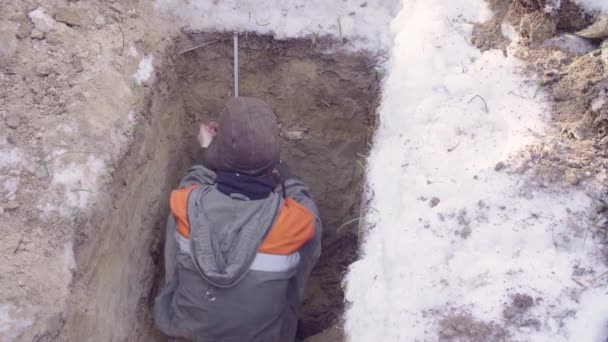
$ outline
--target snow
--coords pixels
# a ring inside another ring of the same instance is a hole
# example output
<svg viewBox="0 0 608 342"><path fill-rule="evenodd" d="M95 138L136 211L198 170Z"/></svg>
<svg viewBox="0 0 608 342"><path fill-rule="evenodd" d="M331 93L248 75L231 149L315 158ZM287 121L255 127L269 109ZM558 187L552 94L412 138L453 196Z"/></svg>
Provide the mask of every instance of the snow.
<svg viewBox="0 0 608 342"><path fill-rule="evenodd" d="M356 38L350 47L357 49L382 50L390 47L391 41L387 34L390 22L398 10L399 2L395 0L349 0L337 1L315 0L296 0L287 2L272 0L237 0L213 1L194 1L156 0L157 9L178 16L180 24L194 30L254 31L262 33L273 33L279 38L327 34L351 39Z"/></svg>
<svg viewBox="0 0 608 342"><path fill-rule="evenodd" d="M50 31L54 28L55 20L47 14L46 14L44 9L39 7L35 10L31 11L28 16L34 24L36 29L41 32L45 33Z"/></svg>
<svg viewBox="0 0 608 342"><path fill-rule="evenodd" d="M588 11L600 11L606 13L608 13L608 1L604 0L574 0L574 2L578 4Z"/></svg>
<svg viewBox="0 0 608 342"><path fill-rule="evenodd" d="M33 322L30 320L20 319L13 316L18 315L20 310L11 304L0 304L0 341L5 342L11 341L32 325Z"/></svg>
<svg viewBox="0 0 608 342"><path fill-rule="evenodd" d="M51 198L41 199L38 208L46 215L57 211L62 217L70 217L74 215L75 211L85 209L94 200L95 190L98 188L99 176L105 169L105 164L103 160L91 155L86 158L84 162L71 162L65 161L61 158L56 158L49 167L49 171L51 174L51 185L52 193L57 194L57 198ZM53 152L52 156L58 156L65 152L60 149Z"/></svg>
<svg viewBox="0 0 608 342"><path fill-rule="evenodd" d="M562 51L566 52L572 55L580 56L591 52L597 50L597 47L587 39L582 38L571 34L561 34L545 41L541 45L541 47L548 48L557 48Z"/></svg>
<svg viewBox="0 0 608 342"><path fill-rule="evenodd" d="M1 136L0 137L0 198L8 197L8 199L13 199L15 198L14 194L20 185L21 179L21 172L24 159L22 151L16 147L11 147L6 138Z"/></svg>
<svg viewBox="0 0 608 342"><path fill-rule="evenodd" d="M489 10L482 0L407 0L391 26L395 41L379 113L381 123L369 161L368 186L374 194L366 220L371 228L362 249L362 259L353 264L347 278L346 298L351 304L345 315L345 329L350 341L433 341L439 339L438 322L450 312L468 312L479 322L506 324L503 312L512 295L522 292L540 300L520 318L539 320L539 331L512 323L505 325L511 340L542 341L603 341L607 335L608 296L605 292L606 279L600 276L606 269L586 232L593 219L590 214L595 204L591 197L577 189L551 185L539 186L532 175L494 169L499 162L516 166L522 161L513 159L516 153L537 140L547 123L549 106L534 97L536 85L517 75L518 61L497 51L480 52L467 42L472 23L488 20ZM595 271L575 280L587 286L586 290L572 280L575 267ZM428 203L434 196L441 200L435 208Z"/></svg>
<svg viewBox="0 0 608 342"><path fill-rule="evenodd" d="M153 66L154 59L153 55L146 55L141 59L136 72L133 76L133 78L137 85L140 85L148 82L152 76L154 69L154 64Z"/></svg>

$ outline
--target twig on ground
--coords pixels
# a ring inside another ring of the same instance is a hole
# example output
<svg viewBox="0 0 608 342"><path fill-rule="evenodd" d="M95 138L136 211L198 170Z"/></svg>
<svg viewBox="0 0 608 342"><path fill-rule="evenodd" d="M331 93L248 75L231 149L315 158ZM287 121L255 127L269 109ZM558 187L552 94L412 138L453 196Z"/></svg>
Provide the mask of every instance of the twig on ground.
<svg viewBox="0 0 608 342"><path fill-rule="evenodd" d="M573 277L571 277L571 280L575 282L577 284L584 288L589 288L581 282L576 279Z"/></svg>
<svg viewBox="0 0 608 342"><path fill-rule="evenodd" d="M445 17L445 20L451 28L463 38L468 45L471 45L471 43L465 34L461 31L463 30L459 30L450 19L451 18Z"/></svg>
<svg viewBox="0 0 608 342"><path fill-rule="evenodd" d="M467 104L470 104L474 99L478 98L483 102L486 114L490 112L489 111L487 104L485 100L482 96L478 95L475 95L474 97L469 100Z"/></svg>
<svg viewBox="0 0 608 342"><path fill-rule="evenodd" d="M537 80L537 85L534 96L532 97L535 98L536 98L540 92L542 83L541 83L540 79L538 82Z"/></svg>
<svg viewBox="0 0 608 342"><path fill-rule="evenodd" d="M70 190L72 192L88 192L93 193L95 192L89 189L75 188Z"/></svg>
<svg viewBox="0 0 608 342"><path fill-rule="evenodd" d="M202 47L210 45L218 41L219 40L211 40L213 41L206 42L201 44L184 50L178 53L180 54L180 55L194 50Z"/></svg>
<svg viewBox="0 0 608 342"><path fill-rule="evenodd" d="M259 22L257 18L254 20L256 20L256 24L259 26L266 26L270 25L270 22L262 23Z"/></svg>
<svg viewBox="0 0 608 342"><path fill-rule="evenodd" d="M366 169L364 165L361 161L362 160L357 159L357 164L361 167L364 172L366 171Z"/></svg>
<svg viewBox="0 0 608 342"><path fill-rule="evenodd" d="M120 55L121 56L123 55L125 44L125 36L120 24L117 23L117 24L122 36L122 45Z"/></svg>
<svg viewBox="0 0 608 342"><path fill-rule="evenodd" d="M456 145L451 148L448 148L447 151L448 153L454 151L460 144L460 143L459 141Z"/></svg>
<svg viewBox="0 0 608 342"><path fill-rule="evenodd" d="M337 19L339 34L340 40L343 44L344 42L344 41L342 29L341 20L339 16Z"/></svg>
<svg viewBox="0 0 608 342"><path fill-rule="evenodd" d="M23 238L21 238L18 243L16 247L13 252L13 254L16 254L19 250L23 242Z"/></svg>

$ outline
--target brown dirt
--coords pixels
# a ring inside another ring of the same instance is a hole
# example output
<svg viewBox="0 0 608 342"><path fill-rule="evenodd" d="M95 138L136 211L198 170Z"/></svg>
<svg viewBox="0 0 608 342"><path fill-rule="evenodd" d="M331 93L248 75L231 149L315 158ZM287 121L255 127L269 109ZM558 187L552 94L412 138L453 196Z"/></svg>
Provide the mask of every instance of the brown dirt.
<svg viewBox="0 0 608 342"><path fill-rule="evenodd" d="M506 54L506 47L510 44L510 40L503 36L501 29L501 20L494 16L493 18L483 23L475 23L473 27L472 37L471 41L481 52L493 49L498 49L502 51Z"/></svg>
<svg viewBox="0 0 608 342"><path fill-rule="evenodd" d="M505 329L493 322L482 322L477 320L469 313L465 311L454 311L442 318L439 323L439 341L459 341L482 342L503 342L508 340L508 335Z"/></svg>
<svg viewBox="0 0 608 342"><path fill-rule="evenodd" d="M539 99L547 95L553 100L552 133L556 139L547 144L530 148L522 159L527 161L515 167L516 172L522 173L532 168L545 183L568 183L574 185L585 183L585 180L593 178L608 188L606 173L608 169L608 114L607 85L608 67L602 60L602 52L598 51L579 56L573 55L556 47L542 48L528 40L529 48L520 48L515 55L527 62L527 73L538 75ZM555 22L560 29L579 30L592 22L591 15L586 14L570 1L566 1L558 12L553 14L539 13L528 13L520 17L521 22L525 21L525 15L536 15L536 25L552 26ZM511 15L511 21L517 20L517 16ZM518 12L513 9L512 14Z"/></svg>
<svg viewBox="0 0 608 342"><path fill-rule="evenodd" d="M232 40L222 35L191 34L175 42L165 34L171 31L148 5L134 0L95 2L56 0L0 1L0 155L0 182L8 187L0 192L0 250L7 261L0 264L0 304L16 322L10 333L19 334L18 341L84 341L94 336L99 340L155 341L165 339L151 328L150 308L162 273L162 238L167 209L167 196L192 159L196 123L216 117L232 90ZM297 174L309 183L320 208L325 227L322 259L314 272L302 306L300 336L307 337L336 324L343 306L342 275L356 256L358 238L355 224L336 231L341 224L358 216L363 171L355 160L366 153L378 99L378 76L373 70L375 56L347 54L330 38L278 41L249 34L241 38L241 94L262 97L272 104L280 119L284 141L282 153ZM143 55L155 55L153 81L138 86L132 78ZM26 15L41 6L55 20L53 29L42 33ZM218 43L180 55L180 51L206 39L220 39Z"/></svg>
<svg viewBox="0 0 608 342"><path fill-rule="evenodd" d="M68 340L80 340L93 334L107 340L122 338L144 341L163 339L151 328L150 308L162 273L160 257L168 194L190 162L196 142L194 136L196 123L217 118L225 103L232 95L232 36L198 33L182 39L166 52L162 70L156 75L157 80L148 97L147 107L128 157L118 167L111 192L115 194L112 213L103 220L99 228L103 233L81 254L80 261L89 266L76 282L72 312L89 312L70 316L66 330ZM299 334L302 338L316 334L336 323L343 309L342 274L357 255L357 225L352 225L336 230L342 223L358 216L363 171L355 160L366 153L378 97L373 58L363 54L350 55L340 52L327 54L331 41L321 41L314 47L309 39L284 41L248 34L240 40L240 96L258 96L269 102L277 114L283 135L282 154L295 173L310 185L312 193L320 209L324 225L323 254L313 273L303 301ZM208 40L216 43L182 54L178 52ZM103 319L109 312L113 320Z"/></svg>
<svg viewBox="0 0 608 342"><path fill-rule="evenodd" d="M570 0L561 1L561 7L554 10L546 10L546 0L522 0L514 1L490 0L489 3L496 16L493 20L475 26L472 42L482 50L493 48L502 49L503 39L499 31L500 24L505 21L512 25L522 37L519 46L509 51L526 62L525 72L538 84L538 92L535 96L540 100L547 95L553 100L551 134L555 139L541 146L534 146L515 158L516 162L509 167L513 172L523 173L533 169L544 183L565 183L576 185L583 183L592 177L608 188L608 152L608 85L606 81L608 74L608 66L604 60L608 53L599 51L578 56L567 50L560 50L560 46L550 44L546 46L542 43L560 33L573 33L591 24L594 19L593 15L582 10Z"/></svg>
<svg viewBox="0 0 608 342"><path fill-rule="evenodd" d="M18 341L55 341L68 316L65 304L70 295L74 267L85 271L87 266L74 259L75 235L86 241L90 232L96 232L99 217L105 215L108 204L103 195L93 206L95 196L102 194L112 177L113 167L125 151L133 132L128 117L129 110L135 107L141 88L131 87L130 77L137 67L140 58L128 53L131 46L141 51L151 51L151 46L162 46L161 23L151 28L140 16L149 16L151 8L130 0L115 2L70 2L61 0L21 1L0 0L0 127L0 250L4 260L0 265L0 306L16 307L10 317L26 322L23 330L16 332ZM27 14L38 7L43 7L48 15L59 19L48 32L38 32ZM96 17L105 17L103 26L94 23ZM70 184L61 180L79 180L77 184ZM105 169L101 175L95 174L95 169ZM0 334L0 340L13 337ZM98 209L104 213L91 214ZM13 156L7 160L5 152Z"/></svg>

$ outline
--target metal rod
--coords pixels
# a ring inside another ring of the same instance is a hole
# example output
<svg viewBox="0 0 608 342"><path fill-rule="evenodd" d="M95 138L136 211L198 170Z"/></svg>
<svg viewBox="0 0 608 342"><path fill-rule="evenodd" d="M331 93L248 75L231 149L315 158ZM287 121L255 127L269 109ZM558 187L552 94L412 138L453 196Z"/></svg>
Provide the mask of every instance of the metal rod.
<svg viewBox="0 0 608 342"><path fill-rule="evenodd" d="M235 97L239 97L239 88L238 67L238 33L234 31L234 93Z"/></svg>

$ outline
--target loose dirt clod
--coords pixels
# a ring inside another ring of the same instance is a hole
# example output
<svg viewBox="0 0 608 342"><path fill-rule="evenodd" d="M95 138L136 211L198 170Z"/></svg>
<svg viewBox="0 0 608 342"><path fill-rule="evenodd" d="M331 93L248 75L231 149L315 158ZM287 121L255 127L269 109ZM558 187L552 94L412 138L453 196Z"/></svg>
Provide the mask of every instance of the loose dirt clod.
<svg viewBox="0 0 608 342"><path fill-rule="evenodd" d="M488 342L500 342L505 341L507 334L504 328L493 322L488 323L475 320L471 314L466 312L456 313L456 312L448 315L439 322L439 341L451 341Z"/></svg>
<svg viewBox="0 0 608 342"><path fill-rule="evenodd" d="M437 197L432 197L429 202L429 206L432 208L436 207L440 202L440 199Z"/></svg>
<svg viewBox="0 0 608 342"><path fill-rule="evenodd" d="M84 20L83 16L84 14L77 10L72 8L60 7L55 10L54 18L57 22L61 22L71 26L84 26Z"/></svg>

